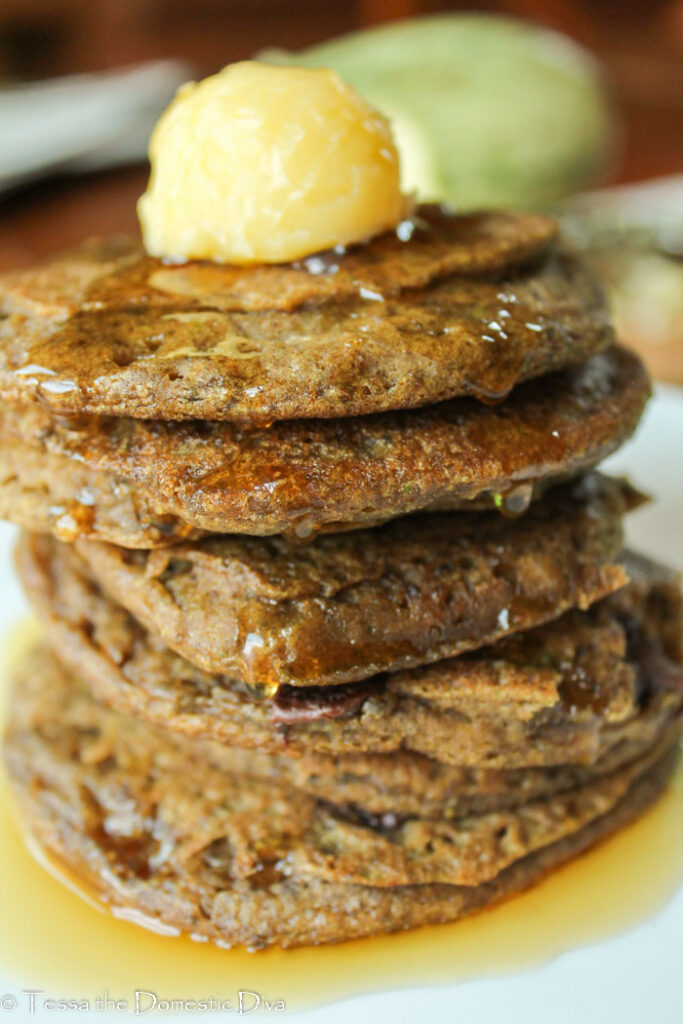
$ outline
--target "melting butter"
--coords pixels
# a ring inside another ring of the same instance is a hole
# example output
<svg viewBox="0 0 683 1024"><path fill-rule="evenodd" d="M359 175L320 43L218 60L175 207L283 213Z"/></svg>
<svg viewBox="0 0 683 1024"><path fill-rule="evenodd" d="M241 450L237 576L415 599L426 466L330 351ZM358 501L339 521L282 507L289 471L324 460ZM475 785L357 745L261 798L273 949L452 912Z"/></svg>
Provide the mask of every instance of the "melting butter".
<svg viewBox="0 0 683 1024"><path fill-rule="evenodd" d="M150 143L151 178L138 207L145 245L149 254L173 260L205 259L239 265L288 262L348 243L360 242L399 225L408 214L408 202L401 192L399 160L389 122L331 70L283 67L246 61L228 66L215 76L183 86L157 124Z"/></svg>

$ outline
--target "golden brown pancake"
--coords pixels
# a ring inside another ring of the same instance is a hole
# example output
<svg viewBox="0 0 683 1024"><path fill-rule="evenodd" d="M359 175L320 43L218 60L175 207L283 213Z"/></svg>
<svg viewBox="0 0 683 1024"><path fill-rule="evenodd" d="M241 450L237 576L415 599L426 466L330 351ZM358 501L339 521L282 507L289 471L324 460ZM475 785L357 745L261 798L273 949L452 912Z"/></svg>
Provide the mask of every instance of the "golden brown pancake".
<svg viewBox="0 0 683 1024"><path fill-rule="evenodd" d="M453 217L432 207L421 210L413 223L342 253L328 253L293 264L245 269L203 262L172 266L146 256L137 242L114 241L88 244L38 268L4 276L0 288L0 394L13 399L37 398L59 413L86 413L168 420L188 419L231 420L252 425L293 418L353 416L430 404L465 393L499 400L518 382L577 363L614 341L603 294L587 266L555 241L555 224L539 215L496 213Z"/></svg>
<svg viewBox="0 0 683 1024"><path fill-rule="evenodd" d="M66 546L36 558L25 544L20 550L22 577L55 651L67 669L88 684L97 699L114 708L184 735L290 756L372 754L411 751L454 766L509 768L594 763L617 745L646 744L681 710L683 672L668 647L670 634L681 629L682 616L679 592L666 581L659 585L656 568L647 587L594 606L587 612L572 611L548 624L510 636L489 647L445 661L352 684L303 690L284 686L272 700L254 699L254 692L230 676L205 673L171 651L91 583Z"/></svg>
<svg viewBox="0 0 683 1024"><path fill-rule="evenodd" d="M669 736L636 761L581 787L508 810L442 821L414 817L378 825L290 788L227 773L196 761L189 773L184 749L163 733L102 708L43 656L26 667L15 688L4 756L25 827L36 840L116 907L134 908L167 925L226 942L253 946L327 942L456 918L532 883L552 868L632 819L659 794L671 771L676 749Z"/></svg>
<svg viewBox="0 0 683 1024"><path fill-rule="evenodd" d="M257 535L286 534L303 541L321 530L332 532L372 525L416 511L500 505L523 511L535 490L594 465L618 447L635 429L649 394L648 375L636 355L614 347L573 368L518 386L504 403L490 408L468 397L422 409L335 420L295 420L247 430L228 423L143 421L126 418L62 419L36 404L0 408L0 514L34 530L51 530L64 540L80 536L144 548L163 545L198 531Z"/></svg>
<svg viewBox="0 0 683 1024"><path fill-rule="evenodd" d="M216 537L146 553L80 540L75 549L46 535L24 535L19 564L29 591L37 591L57 615L70 578L85 609L98 586L189 660L210 673L221 673L268 692L282 685L309 687L356 681L383 672L436 661L544 622L575 606L583 607L623 585L627 579L617 560L622 547L622 516L639 499L622 483L594 474L550 492L516 520L495 513L443 513L404 518L373 530L321 536L307 546L293 545L281 538Z"/></svg>

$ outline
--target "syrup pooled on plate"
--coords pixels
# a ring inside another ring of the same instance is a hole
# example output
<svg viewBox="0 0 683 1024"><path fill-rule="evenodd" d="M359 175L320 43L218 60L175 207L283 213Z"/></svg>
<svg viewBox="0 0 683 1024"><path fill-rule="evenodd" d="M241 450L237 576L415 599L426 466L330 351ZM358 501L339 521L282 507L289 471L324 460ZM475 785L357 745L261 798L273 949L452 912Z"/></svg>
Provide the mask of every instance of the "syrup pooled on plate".
<svg viewBox="0 0 683 1024"><path fill-rule="evenodd" d="M21 989L40 989L55 996L93 1000L107 991L109 999L126 999L132 1008L136 991L153 992L161 999L226 999L236 1003L239 991L256 993L273 1003L282 999L290 1012L365 993L454 982L533 969L570 950L608 939L648 919L671 899L683 876L683 816L680 811L683 786L681 768L662 798L638 820L521 895L459 922L330 946L250 953L240 948L227 949L164 932L147 919L113 913L60 864L21 837L5 786L0 786L0 864L4 881L0 889L0 973ZM12 659L36 635L34 628L17 631Z"/></svg>

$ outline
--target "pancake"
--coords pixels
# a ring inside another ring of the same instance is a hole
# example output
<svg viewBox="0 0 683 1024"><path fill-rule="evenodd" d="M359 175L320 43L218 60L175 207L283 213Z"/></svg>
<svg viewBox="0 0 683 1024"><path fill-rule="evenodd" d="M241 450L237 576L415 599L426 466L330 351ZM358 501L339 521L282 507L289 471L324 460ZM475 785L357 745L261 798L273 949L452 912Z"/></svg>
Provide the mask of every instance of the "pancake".
<svg viewBox="0 0 683 1024"><path fill-rule="evenodd" d="M662 638L682 627L681 598L670 585L649 587L661 596L656 614L646 620L641 593L622 597L615 609L607 601L584 612L572 611L551 623L508 637L493 646L427 667L376 677L361 683L304 690L284 686L273 700L254 700L253 691L228 676L207 674L170 650L88 580L68 547L55 548L54 541L28 539L19 550L20 572L29 597L46 628L51 645L67 670L87 683L97 700L122 712L194 738L290 756L415 752L456 767L511 768L593 763L618 744L650 742L681 708L682 669L667 657ZM646 631L654 652L642 650L634 640Z"/></svg>
<svg viewBox="0 0 683 1024"><path fill-rule="evenodd" d="M151 547L167 545L184 539L202 536L202 531L194 529L176 516L159 511L153 494L143 495L134 481L129 481L110 473L91 469L76 460L52 455L37 447L6 437L0 437L0 517L14 522L30 530L51 532L59 538L70 541L82 535L115 542L128 547Z"/></svg>
<svg viewBox="0 0 683 1024"><path fill-rule="evenodd" d="M611 747L591 765L564 765L507 769L460 767L444 764L423 755L407 752L341 755L308 754L299 757L226 746L208 741L183 740L178 734L176 742L183 743L188 766L198 758L205 764L209 761L221 770L293 787L328 803L343 805L359 820L385 829L406 817L449 819L509 809L589 784L643 756L654 742L663 743L678 736L681 728L679 718L673 717L659 729L645 731L640 739L626 740Z"/></svg>
<svg viewBox="0 0 683 1024"><path fill-rule="evenodd" d="M345 252L323 254L296 264L245 269L198 262L173 266L147 256L137 242L92 243L38 268L9 275L0 281L0 384L0 394L15 399L37 398L56 411L172 420L201 418L254 424L292 418L355 416L391 409L411 408L466 394L499 400L519 382L578 362L614 341L603 294L588 268L553 240L555 225L539 215L496 213L455 217L426 207L414 223L388 234Z"/></svg>
<svg viewBox="0 0 683 1024"><path fill-rule="evenodd" d="M179 653L208 672L226 674L269 693L281 685L316 686L358 681L381 672L439 660L555 617L572 606L584 607L627 582L622 569L615 563L622 548L622 515L640 499L625 484L593 474L549 493L520 518L510 520L495 513L440 513L398 520L374 530L324 536L305 546L293 546L281 538L217 537L151 552L133 551L89 541L76 542L80 561L69 546L43 535L24 537L21 564L26 585L45 592L48 603L58 609L70 575L88 576Z"/></svg>
<svg viewBox="0 0 683 1024"><path fill-rule="evenodd" d="M614 347L571 369L520 385L504 403L490 408L468 397L419 410L329 421L288 421L263 429L244 430L232 424L200 422L172 423L115 418L63 420L36 404L0 408L0 514L33 530L53 531L64 540L82 536L145 549L166 544L195 531L260 535L285 534L303 540L318 532L370 526L415 511L499 505L522 510L534 495L534 484L545 485L594 465L620 445L635 429L650 391L647 373L635 355Z"/></svg>
<svg viewBox="0 0 683 1024"><path fill-rule="evenodd" d="M446 821L410 818L389 828L373 826L292 789L194 765L190 773L182 750L165 734L100 707L72 681L33 660L15 687L3 755L27 832L116 907L131 907L171 926L229 943L290 945L333 941L436 921L451 920L533 882L551 868L633 818L661 790L673 766L676 745L655 745L640 759L586 786L510 810Z"/></svg>

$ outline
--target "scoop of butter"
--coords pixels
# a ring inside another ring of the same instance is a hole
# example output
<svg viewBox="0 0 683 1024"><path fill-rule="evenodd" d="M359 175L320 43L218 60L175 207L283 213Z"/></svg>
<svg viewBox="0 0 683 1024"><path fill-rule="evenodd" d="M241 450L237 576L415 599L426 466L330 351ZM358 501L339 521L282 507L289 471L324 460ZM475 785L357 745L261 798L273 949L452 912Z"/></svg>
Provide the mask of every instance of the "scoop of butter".
<svg viewBox="0 0 683 1024"><path fill-rule="evenodd" d="M150 143L151 178L138 207L145 245L151 255L181 260L205 259L234 264L272 263L294 260L330 247L361 241L395 226L407 212L407 199L401 194L399 161L389 122L330 70L270 66L253 61L232 64L215 76L182 87L157 124Z"/></svg>

